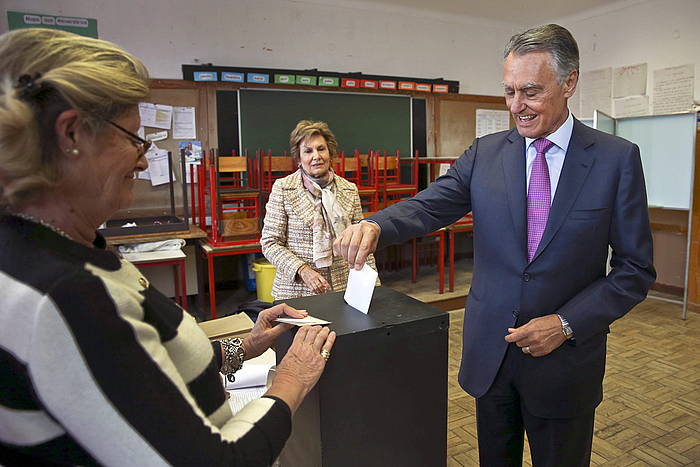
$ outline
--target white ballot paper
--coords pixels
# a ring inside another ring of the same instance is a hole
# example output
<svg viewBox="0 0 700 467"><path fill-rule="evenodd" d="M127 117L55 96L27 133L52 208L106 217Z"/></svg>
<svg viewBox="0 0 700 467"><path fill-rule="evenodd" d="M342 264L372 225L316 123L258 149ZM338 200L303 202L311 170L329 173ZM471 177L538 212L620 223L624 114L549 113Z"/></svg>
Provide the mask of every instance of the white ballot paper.
<svg viewBox="0 0 700 467"><path fill-rule="evenodd" d="M331 324L331 322L310 316L303 318L277 318L276 321L278 322L296 325L298 326L311 325L322 325Z"/></svg>
<svg viewBox="0 0 700 467"><path fill-rule="evenodd" d="M345 302L354 308L366 314L368 313L378 273L366 263L360 271L354 269L350 269L346 291L344 295Z"/></svg>

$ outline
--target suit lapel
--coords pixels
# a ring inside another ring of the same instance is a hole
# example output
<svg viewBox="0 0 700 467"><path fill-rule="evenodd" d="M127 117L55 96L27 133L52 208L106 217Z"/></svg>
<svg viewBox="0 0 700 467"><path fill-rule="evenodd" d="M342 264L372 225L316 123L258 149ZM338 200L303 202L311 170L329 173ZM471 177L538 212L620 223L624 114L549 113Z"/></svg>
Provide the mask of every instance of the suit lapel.
<svg viewBox="0 0 700 467"><path fill-rule="evenodd" d="M594 136L585 125L574 119L574 126L562 169L545 230L533 260L534 261L547 246L560 228L567 216L579 194L584 182L592 167L596 157L590 147L594 144Z"/></svg>
<svg viewBox="0 0 700 467"><path fill-rule="evenodd" d="M526 214L527 210L526 197L526 164L524 142L524 138L514 129L507 137L507 142L504 147L502 158L507 196L516 236L518 239L519 247L523 260L526 260L527 244L527 235Z"/></svg>
<svg viewBox="0 0 700 467"><path fill-rule="evenodd" d="M304 223L310 227L312 226L315 213L314 205L306 189L303 185L300 172L298 171L291 176L290 175L289 184L284 188L289 191L290 196L289 196L291 207L294 212Z"/></svg>

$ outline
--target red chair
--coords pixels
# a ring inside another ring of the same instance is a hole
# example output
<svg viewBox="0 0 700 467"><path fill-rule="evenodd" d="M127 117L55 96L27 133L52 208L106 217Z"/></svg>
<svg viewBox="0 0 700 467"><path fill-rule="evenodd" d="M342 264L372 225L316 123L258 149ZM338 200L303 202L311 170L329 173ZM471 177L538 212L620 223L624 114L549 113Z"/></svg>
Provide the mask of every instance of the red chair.
<svg viewBox="0 0 700 467"><path fill-rule="evenodd" d="M262 157L261 156L262 191L265 193L270 193L275 180L282 178L294 172L297 168L292 157L285 151L284 155L280 156L274 156L271 150L266 153L261 153Z"/></svg>
<svg viewBox="0 0 700 467"><path fill-rule="evenodd" d="M460 232L466 232L469 234L473 233L473 218L472 213L469 213L459 220L447 227L449 247L449 291L454 292L454 258L455 254L454 241L454 234Z"/></svg>
<svg viewBox="0 0 700 467"><path fill-rule="evenodd" d="M418 191L418 153L416 150L415 157L403 160L400 157L400 153L397 149L396 154L390 155L385 151L383 155L379 156L377 152L376 162L378 177L378 184L380 196L380 203L383 208L402 200L414 196ZM410 170L410 180L407 184L402 182L402 165L408 165Z"/></svg>
<svg viewBox="0 0 700 467"><path fill-rule="evenodd" d="M378 208L378 195L377 174L373 164L372 151L370 151L366 154L362 154L357 150L355 150L353 157L346 157L344 152L340 152L340 160L338 173L344 178L352 182L357 185L363 211L368 212L375 212Z"/></svg>
<svg viewBox="0 0 700 467"><path fill-rule="evenodd" d="M213 247L238 245L247 243L252 239L258 239L260 234L261 205L259 172L255 170L256 163L246 157L226 156L217 156L216 149L211 149L205 157L202 165L198 166L198 226L207 233L209 241ZM207 222L207 209L210 216L210 222Z"/></svg>

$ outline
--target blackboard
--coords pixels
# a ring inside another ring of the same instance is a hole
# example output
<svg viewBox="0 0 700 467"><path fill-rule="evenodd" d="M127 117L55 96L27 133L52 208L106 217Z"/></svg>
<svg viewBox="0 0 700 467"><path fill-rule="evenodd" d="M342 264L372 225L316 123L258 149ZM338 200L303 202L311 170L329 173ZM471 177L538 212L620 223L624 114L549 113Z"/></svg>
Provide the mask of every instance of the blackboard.
<svg viewBox="0 0 700 467"><path fill-rule="evenodd" d="M277 156L289 150L289 134L301 119L326 121L338 140L339 148L350 156L356 148L364 152L370 149L392 152L399 149L403 158L412 155L412 100L410 96L398 95L383 95L358 93L291 91L239 89L240 148L254 154L257 149L270 150Z"/></svg>

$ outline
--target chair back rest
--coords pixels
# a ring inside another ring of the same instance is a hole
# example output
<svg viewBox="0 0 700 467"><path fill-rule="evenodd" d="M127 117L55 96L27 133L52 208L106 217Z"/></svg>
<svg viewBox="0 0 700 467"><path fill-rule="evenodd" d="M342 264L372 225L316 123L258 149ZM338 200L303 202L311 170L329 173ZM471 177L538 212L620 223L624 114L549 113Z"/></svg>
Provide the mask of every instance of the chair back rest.
<svg viewBox="0 0 700 467"><path fill-rule="evenodd" d="M246 172L248 169L248 161L247 157L237 156L219 156L217 160L218 162L218 172Z"/></svg>

